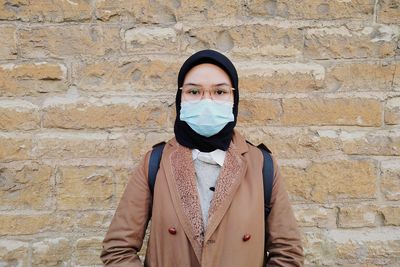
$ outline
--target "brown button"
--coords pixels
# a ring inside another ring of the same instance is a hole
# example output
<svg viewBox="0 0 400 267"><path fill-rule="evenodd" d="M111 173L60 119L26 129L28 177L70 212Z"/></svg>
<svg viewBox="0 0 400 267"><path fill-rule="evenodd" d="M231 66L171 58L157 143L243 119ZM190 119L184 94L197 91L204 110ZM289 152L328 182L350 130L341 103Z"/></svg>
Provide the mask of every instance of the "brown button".
<svg viewBox="0 0 400 267"><path fill-rule="evenodd" d="M171 226L168 230L170 234L175 235L177 231L176 232L176 228L172 227Z"/></svg>
<svg viewBox="0 0 400 267"><path fill-rule="evenodd" d="M251 237L251 235L249 234L245 234L242 239L244 240L242 241L246 241L245 242L249 240Z"/></svg>

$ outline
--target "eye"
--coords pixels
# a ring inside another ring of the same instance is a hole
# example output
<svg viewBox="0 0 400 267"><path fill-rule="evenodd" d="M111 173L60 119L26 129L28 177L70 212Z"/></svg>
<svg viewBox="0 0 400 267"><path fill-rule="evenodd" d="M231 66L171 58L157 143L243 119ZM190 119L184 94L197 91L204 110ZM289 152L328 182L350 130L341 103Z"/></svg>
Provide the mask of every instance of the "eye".
<svg viewBox="0 0 400 267"><path fill-rule="evenodd" d="M197 95L201 93L201 91L199 87L190 87L192 88L188 88L187 93L193 95Z"/></svg>
<svg viewBox="0 0 400 267"><path fill-rule="evenodd" d="M229 94L229 92L230 88L226 87L216 87L214 90L214 94L216 95L220 95Z"/></svg>

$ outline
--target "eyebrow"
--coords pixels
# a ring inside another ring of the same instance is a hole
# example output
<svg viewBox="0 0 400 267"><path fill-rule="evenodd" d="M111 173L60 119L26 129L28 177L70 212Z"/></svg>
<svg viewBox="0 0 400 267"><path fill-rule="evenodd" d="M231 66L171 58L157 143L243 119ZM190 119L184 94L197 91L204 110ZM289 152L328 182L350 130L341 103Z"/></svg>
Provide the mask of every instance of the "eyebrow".
<svg viewBox="0 0 400 267"><path fill-rule="evenodd" d="M201 84L191 83L186 83L184 84L183 85L183 86L186 85L203 86ZM224 82L223 83L213 84L211 85L215 86L226 85L230 86L230 85Z"/></svg>

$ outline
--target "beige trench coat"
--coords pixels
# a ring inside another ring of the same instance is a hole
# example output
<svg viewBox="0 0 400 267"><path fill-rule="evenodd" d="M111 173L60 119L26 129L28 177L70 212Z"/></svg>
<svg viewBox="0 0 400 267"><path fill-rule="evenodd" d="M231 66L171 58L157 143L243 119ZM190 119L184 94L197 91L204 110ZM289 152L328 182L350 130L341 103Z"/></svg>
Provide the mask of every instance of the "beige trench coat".
<svg viewBox="0 0 400 267"><path fill-rule="evenodd" d="M210 206L207 229L203 229L202 216L196 185L195 170L191 155L191 150L178 144L175 138L170 140L165 146L155 186L153 200L149 190L147 174L148 174L149 151L131 176L104 240L101 259L108 266L143 266L137 254L142 245L148 220L152 218L151 231L144 265L152 267L188 267L192 266L217 267L254 267L263 266L265 251L269 251L269 260L266 266L303 266L303 254L299 231L293 213L279 170L274 159L274 181L271 200L272 209L268 219L268 226L265 230L264 218L263 183L262 173L263 157L259 149L247 143L241 135L235 131L216 185L215 192ZM264 248L265 231L268 231L268 239Z"/></svg>

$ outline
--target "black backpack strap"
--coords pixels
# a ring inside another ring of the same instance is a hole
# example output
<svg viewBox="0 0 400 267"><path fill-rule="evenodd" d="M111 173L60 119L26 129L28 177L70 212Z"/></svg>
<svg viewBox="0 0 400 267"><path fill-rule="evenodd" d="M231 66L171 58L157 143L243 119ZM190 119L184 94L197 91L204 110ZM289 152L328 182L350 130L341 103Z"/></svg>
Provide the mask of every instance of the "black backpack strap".
<svg viewBox="0 0 400 267"><path fill-rule="evenodd" d="M152 195L153 195L156 178L157 173L159 168L163 150L165 146L166 142L162 142L153 146L153 149L150 156L148 168L148 177L149 187Z"/></svg>
<svg viewBox="0 0 400 267"><path fill-rule="evenodd" d="M270 204L272 192L274 173L274 169L273 162L271 154L271 151L263 144L261 144L257 146L261 151L263 155L263 176L264 198L264 202L265 218L267 218L271 210L271 208Z"/></svg>

